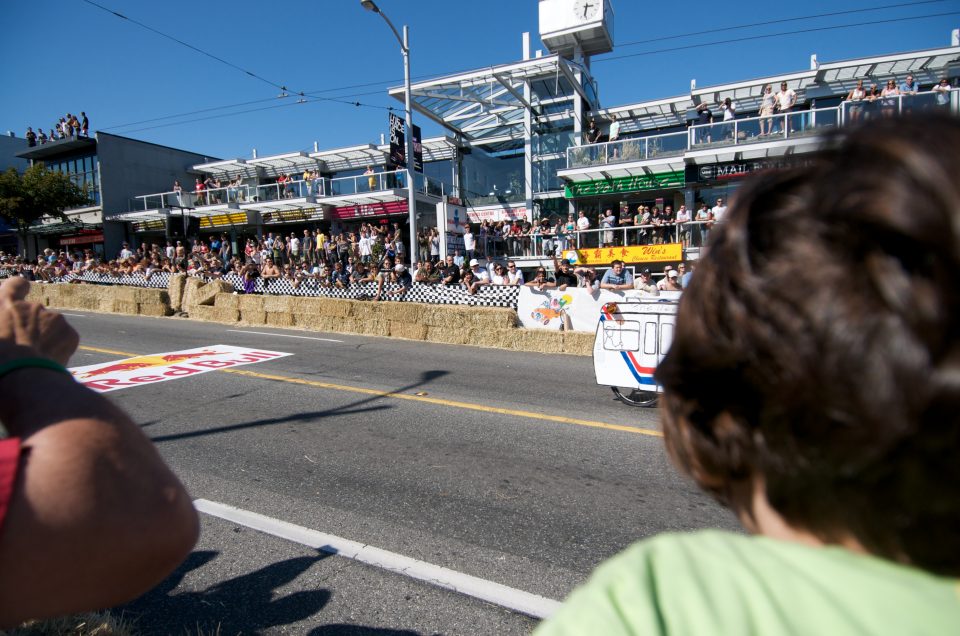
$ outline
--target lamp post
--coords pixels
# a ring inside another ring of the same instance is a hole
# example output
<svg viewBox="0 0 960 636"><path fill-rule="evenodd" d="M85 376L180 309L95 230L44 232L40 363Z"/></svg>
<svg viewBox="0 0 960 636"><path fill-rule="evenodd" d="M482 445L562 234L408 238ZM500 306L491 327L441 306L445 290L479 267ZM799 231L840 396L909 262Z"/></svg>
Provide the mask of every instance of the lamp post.
<svg viewBox="0 0 960 636"><path fill-rule="evenodd" d="M418 250L416 231L416 208L414 171L412 107L411 102L412 98L411 83L409 39L409 29L407 25L403 25L403 33L402 37L389 19L380 9L373 0L361 0L360 4L367 10L375 13L381 16L390 28L400 44L404 59L405 89L405 112L406 122L405 148L408 198L409 231L409 255L411 268L417 264Z"/></svg>

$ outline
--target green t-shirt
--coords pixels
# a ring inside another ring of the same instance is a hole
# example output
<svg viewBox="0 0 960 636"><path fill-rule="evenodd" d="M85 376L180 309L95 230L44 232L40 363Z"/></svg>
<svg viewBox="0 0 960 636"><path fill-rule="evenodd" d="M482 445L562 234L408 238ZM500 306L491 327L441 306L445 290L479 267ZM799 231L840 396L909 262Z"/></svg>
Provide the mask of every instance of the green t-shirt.
<svg viewBox="0 0 960 636"><path fill-rule="evenodd" d="M535 631L537 636L600 634L610 636L630 634L663 635L757 634L761 635L806 634L837 636L852 634L929 635L960 634L960 582L870 556L859 555L839 547L814 547L762 537L752 537L717 531L703 531L699 533L664 535L638 543L601 566L586 584L573 592L558 612Z"/></svg>

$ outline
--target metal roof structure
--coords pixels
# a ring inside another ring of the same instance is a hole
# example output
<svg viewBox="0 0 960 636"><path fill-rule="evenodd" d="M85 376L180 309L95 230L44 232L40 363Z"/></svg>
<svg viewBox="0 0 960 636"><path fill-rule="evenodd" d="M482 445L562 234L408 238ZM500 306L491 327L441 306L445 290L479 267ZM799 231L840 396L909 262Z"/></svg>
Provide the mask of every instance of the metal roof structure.
<svg viewBox="0 0 960 636"><path fill-rule="evenodd" d="M412 109L476 145L489 142L524 138L523 127L525 110L530 110L540 121L558 117L544 113L543 107L554 100L570 101L576 93L590 102L590 95L576 80L577 66L555 54L514 63L491 67L419 82L412 85ZM405 88L395 86L387 92L402 102L405 97ZM531 97L528 101L524 96L524 85L527 81L531 84Z"/></svg>
<svg viewBox="0 0 960 636"><path fill-rule="evenodd" d="M261 176L272 177L278 176L283 173L293 174L300 173L307 169L318 170L322 167L318 160L303 151L269 156L246 160L247 164L262 169Z"/></svg>
<svg viewBox="0 0 960 636"><path fill-rule="evenodd" d="M354 169L362 169L369 165L382 165L386 163L387 152L371 143L311 153L309 156L323 165L324 172L336 172Z"/></svg>
<svg viewBox="0 0 960 636"><path fill-rule="evenodd" d="M217 161L193 166L193 170L220 178L221 177L233 179L239 176L246 178L254 178L258 176L258 170L257 166L248 164L245 159L230 159L232 160Z"/></svg>
<svg viewBox="0 0 960 636"><path fill-rule="evenodd" d="M137 222L166 219L170 214L170 210L165 208L153 210L147 210L134 212L130 212L112 215L110 218L111 221Z"/></svg>
<svg viewBox="0 0 960 636"><path fill-rule="evenodd" d="M690 95L680 96L602 109L593 113L597 118L611 120L615 117L621 121L621 135L645 131L686 125L695 115L696 106L704 101L716 109L727 96L736 104L738 113L758 112L763 87L770 83L776 93L783 81L796 92L800 103L822 98L844 96L862 79L868 85L875 82L881 85L889 79L901 81L911 72L920 86L929 86L939 81L941 77L956 78L960 73L960 47L955 46L819 64L814 69L701 88L693 88Z"/></svg>

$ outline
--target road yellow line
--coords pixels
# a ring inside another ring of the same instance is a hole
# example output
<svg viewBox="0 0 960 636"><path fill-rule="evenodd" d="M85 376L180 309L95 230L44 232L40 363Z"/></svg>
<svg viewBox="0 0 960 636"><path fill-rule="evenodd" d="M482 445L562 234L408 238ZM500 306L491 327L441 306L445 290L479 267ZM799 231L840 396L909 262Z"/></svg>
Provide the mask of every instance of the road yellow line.
<svg viewBox="0 0 960 636"><path fill-rule="evenodd" d="M536 412L495 407L487 405L420 396L310 380L281 375L261 373L238 369L221 369L220 372L266 380L283 382L317 388L357 393L381 397L419 402L467 410L471 410L560 423L625 432L657 437L662 437L662 432L655 430L546 414ZM139 354L86 346L80 346L79 349L92 352L133 357Z"/></svg>

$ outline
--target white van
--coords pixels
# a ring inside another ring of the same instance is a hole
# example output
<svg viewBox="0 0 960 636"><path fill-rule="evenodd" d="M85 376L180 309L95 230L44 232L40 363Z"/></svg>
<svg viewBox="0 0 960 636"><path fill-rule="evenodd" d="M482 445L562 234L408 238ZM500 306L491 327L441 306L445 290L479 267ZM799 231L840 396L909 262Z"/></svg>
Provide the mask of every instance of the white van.
<svg viewBox="0 0 960 636"><path fill-rule="evenodd" d="M622 301L606 304L602 307L596 330L593 358L597 384L611 387L617 399L629 405L645 407L655 405L660 389L653 378L654 370L666 353L673 339L678 300L655 300L648 298L626 298Z"/></svg>

